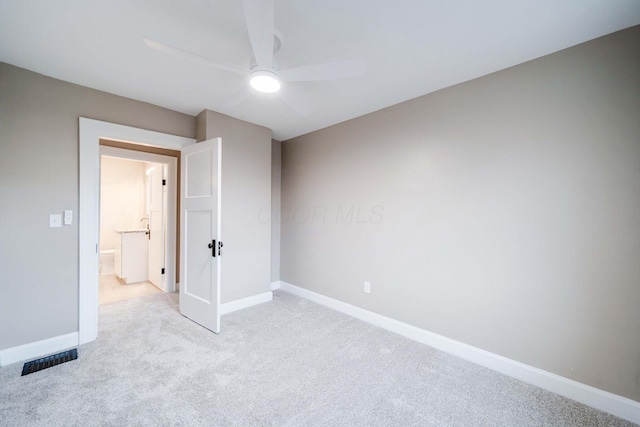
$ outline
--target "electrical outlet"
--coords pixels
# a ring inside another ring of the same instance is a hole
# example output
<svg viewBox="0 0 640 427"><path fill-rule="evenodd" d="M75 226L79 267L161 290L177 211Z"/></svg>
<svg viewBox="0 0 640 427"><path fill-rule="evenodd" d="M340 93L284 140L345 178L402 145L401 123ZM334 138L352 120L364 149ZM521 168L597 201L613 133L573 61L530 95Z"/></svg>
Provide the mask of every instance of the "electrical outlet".
<svg viewBox="0 0 640 427"><path fill-rule="evenodd" d="M371 286L370 282L364 282L364 293L369 294L371 293Z"/></svg>

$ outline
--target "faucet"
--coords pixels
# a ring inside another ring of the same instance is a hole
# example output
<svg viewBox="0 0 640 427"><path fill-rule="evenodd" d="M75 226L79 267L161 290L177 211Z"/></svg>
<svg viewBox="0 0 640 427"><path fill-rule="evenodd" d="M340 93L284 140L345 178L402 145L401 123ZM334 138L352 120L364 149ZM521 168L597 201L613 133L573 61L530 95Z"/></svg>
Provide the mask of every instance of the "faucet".
<svg viewBox="0 0 640 427"><path fill-rule="evenodd" d="M149 219L148 217L144 217L142 218L141 218L140 222L141 222L145 220L147 221L147 227L145 228L149 229L150 228L149 223Z"/></svg>

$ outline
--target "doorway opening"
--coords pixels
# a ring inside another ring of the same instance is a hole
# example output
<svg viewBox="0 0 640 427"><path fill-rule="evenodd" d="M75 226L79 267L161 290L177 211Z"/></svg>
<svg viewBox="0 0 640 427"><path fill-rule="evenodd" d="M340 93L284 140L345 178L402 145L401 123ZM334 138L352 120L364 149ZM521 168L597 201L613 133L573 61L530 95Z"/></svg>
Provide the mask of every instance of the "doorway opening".
<svg viewBox="0 0 640 427"><path fill-rule="evenodd" d="M178 168L180 151L170 150L100 139L100 203L99 232L99 304L105 304L158 292L173 292L177 290L179 254L178 225L179 221L178 198L179 179Z"/></svg>
<svg viewBox="0 0 640 427"><path fill-rule="evenodd" d="M99 260L100 158L101 146L106 140L108 145L118 144L133 145L136 151L129 153L134 156L145 154L149 151L166 149L176 151L195 143L193 139L84 118L80 117L79 123L79 267L78 336L78 344L84 344L96 339L98 330ZM173 167L168 167L168 201L174 200L176 204L174 208L167 208L167 229L166 252L174 256L166 256L165 277L165 285L168 292L176 291L178 242L177 233L177 212L178 188L177 184L178 162L176 157L167 156ZM140 160L155 161L146 159L136 158ZM102 147L106 148L122 148L120 147Z"/></svg>

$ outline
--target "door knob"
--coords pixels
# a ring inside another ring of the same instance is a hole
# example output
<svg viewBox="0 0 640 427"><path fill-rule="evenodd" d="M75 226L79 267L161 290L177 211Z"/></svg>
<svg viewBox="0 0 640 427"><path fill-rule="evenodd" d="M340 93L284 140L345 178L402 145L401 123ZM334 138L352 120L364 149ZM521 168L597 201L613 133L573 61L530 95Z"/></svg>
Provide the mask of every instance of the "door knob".
<svg viewBox="0 0 640 427"><path fill-rule="evenodd" d="M214 238L211 243L208 244L208 248L212 250L212 257L216 257L216 241Z"/></svg>

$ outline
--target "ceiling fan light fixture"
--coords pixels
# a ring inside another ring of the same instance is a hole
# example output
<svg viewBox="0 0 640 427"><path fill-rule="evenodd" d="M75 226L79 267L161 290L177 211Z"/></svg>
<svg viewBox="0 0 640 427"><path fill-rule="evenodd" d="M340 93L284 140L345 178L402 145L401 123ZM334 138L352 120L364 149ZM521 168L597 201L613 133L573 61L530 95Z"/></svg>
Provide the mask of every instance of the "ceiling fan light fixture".
<svg viewBox="0 0 640 427"><path fill-rule="evenodd" d="M281 86L280 80L276 74L272 72L263 70L257 70L252 72L250 80L250 85L256 90L263 93L274 93L280 90Z"/></svg>

